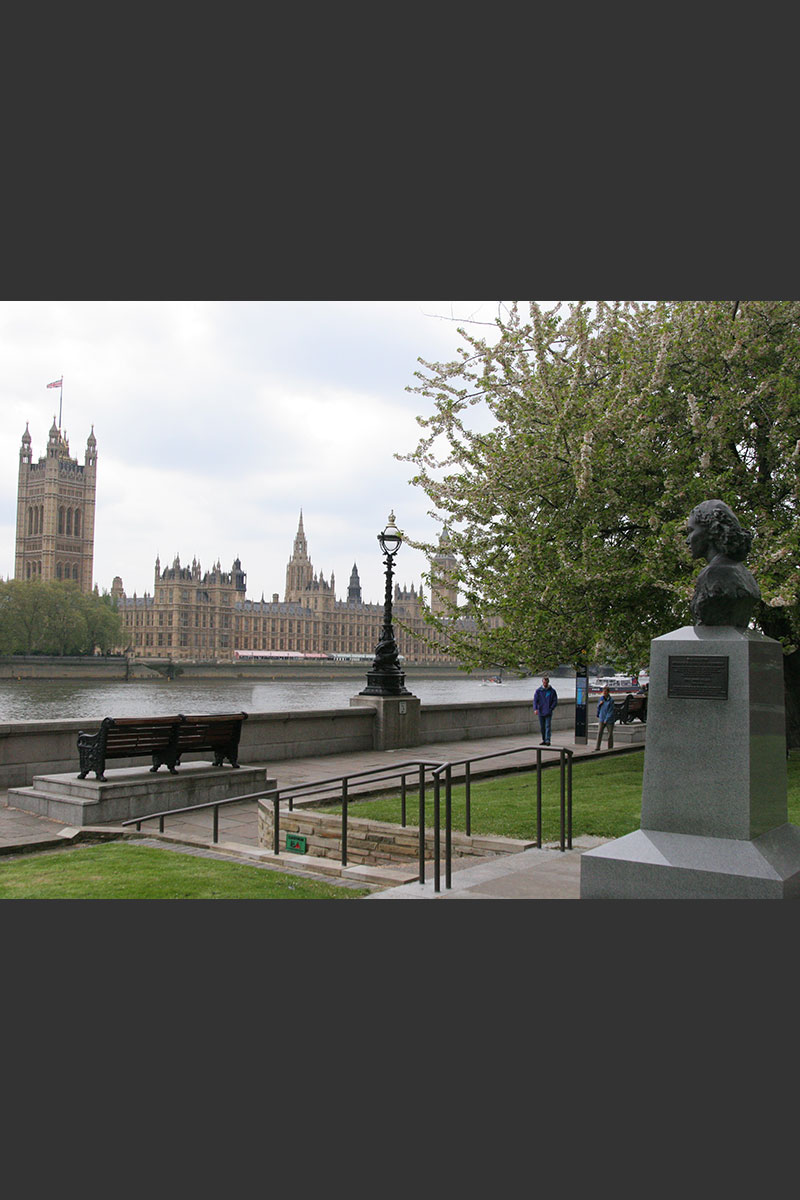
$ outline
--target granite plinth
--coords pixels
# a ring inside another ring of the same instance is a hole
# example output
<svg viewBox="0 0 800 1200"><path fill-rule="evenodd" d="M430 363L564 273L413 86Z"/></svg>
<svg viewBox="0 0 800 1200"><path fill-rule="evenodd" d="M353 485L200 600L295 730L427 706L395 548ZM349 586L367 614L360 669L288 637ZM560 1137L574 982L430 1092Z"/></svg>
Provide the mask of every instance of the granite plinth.
<svg viewBox="0 0 800 1200"><path fill-rule="evenodd" d="M640 830L584 854L581 859L581 899L779 899L800 898L800 828L788 823L785 719L781 644L755 631L727 626L686 626L652 641Z"/></svg>
<svg viewBox="0 0 800 1200"><path fill-rule="evenodd" d="M640 830L584 853L581 857L580 899L800 899L800 828L788 823L753 840L742 840Z"/></svg>
<svg viewBox="0 0 800 1200"><path fill-rule="evenodd" d="M641 828L716 837L752 839L788 821L783 668L781 644L755 631L722 626L687 626L651 641L647 734L642 795ZM713 673L718 663L725 677L725 686L719 686ZM686 681L676 680L675 663L682 668ZM690 675L685 674L694 662L698 668Z"/></svg>
<svg viewBox="0 0 800 1200"><path fill-rule="evenodd" d="M212 801L263 791L275 786L275 780L268 779L266 767L216 767L210 762L183 763L175 775L165 771L154 773L146 767L106 769L106 780L78 779L75 772L35 776L30 787L8 789L7 802L9 806L77 826L116 822Z"/></svg>

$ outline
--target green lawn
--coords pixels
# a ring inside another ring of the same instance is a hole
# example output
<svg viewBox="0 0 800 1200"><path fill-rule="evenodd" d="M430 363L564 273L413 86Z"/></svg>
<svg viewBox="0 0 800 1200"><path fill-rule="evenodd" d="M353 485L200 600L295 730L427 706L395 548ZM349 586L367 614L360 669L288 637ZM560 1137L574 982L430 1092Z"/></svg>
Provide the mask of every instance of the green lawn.
<svg viewBox="0 0 800 1200"><path fill-rule="evenodd" d="M644 753L628 753L586 761L576 761L573 766L573 838L583 835L617 838L638 829L640 824ZM528 840L536 837L536 772L523 772L471 783L471 827L474 834L489 834ZM558 768L547 768L542 775L542 835L544 843L560 840L560 785ZM348 815L400 823L400 801L399 797L383 797L372 800L349 801ZM791 756L788 765L788 796L789 822L800 825L800 758ZM465 788L453 786L452 799L453 829L465 830ZM418 796L409 792L406 804L407 825L416 825L418 818ZM433 824L433 787L426 787L426 826ZM442 786L440 803L442 827L444 823L444 790ZM327 811L340 811L339 806L326 806Z"/></svg>
<svg viewBox="0 0 800 1200"><path fill-rule="evenodd" d="M353 899L367 895L370 890L345 887L267 869L117 841L93 846L82 846L24 857L0 856L0 899Z"/></svg>
<svg viewBox="0 0 800 1200"><path fill-rule="evenodd" d="M23 857L0 856L0 898L71 899L354 899L368 894L368 889L347 888L282 872L118 841L94 846L82 846ZM639 828L644 754L632 753L573 764L573 838L583 834L615 838ZM473 783L471 791L472 831L533 841L536 833L536 773L522 772ZM543 842L560 840L559 770L550 768L543 772ZM400 797L349 802L349 815L400 823ZM793 754L788 763L788 814L790 823L800 825L800 754ZM453 788L453 828L465 829L464 786ZM418 806L415 794L407 797L407 823L416 825ZM434 791L426 789L426 825L432 825ZM444 797L442 789L441 818L444 822Z"/></svg>

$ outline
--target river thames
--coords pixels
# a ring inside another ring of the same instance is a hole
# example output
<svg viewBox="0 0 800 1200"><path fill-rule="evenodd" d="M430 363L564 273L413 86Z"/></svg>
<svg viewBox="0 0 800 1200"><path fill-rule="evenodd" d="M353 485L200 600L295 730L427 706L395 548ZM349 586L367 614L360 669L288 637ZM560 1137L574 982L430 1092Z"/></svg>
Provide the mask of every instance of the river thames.
<svg viewBox="0 0 800 1200"><path fill-rule="evenodd" d="M353 677L336 680L274 680L253 682L237 680L156 680L106 681L21 679L0 681L0 722L161 715L246 711L250 713L348 708L350 699L366 687L366 673L362 681ZM461 678L437 678L406 672L406 688L424 704L497 702L504 700L530 700L542 677L507 680L498 685L465 675ZM561 699L575 698L574 678L552 678L551 682Z"/></svg>

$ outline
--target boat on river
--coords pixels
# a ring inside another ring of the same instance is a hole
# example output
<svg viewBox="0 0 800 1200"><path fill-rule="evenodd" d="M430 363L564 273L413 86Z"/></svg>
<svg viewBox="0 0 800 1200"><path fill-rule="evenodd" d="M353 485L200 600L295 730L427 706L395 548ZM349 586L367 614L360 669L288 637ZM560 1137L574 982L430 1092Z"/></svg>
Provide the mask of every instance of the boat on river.
<svg viewBox="0 0 800 1200"><path fill-rule="evenodd" d="M619 693L635 692L646 690L649 683L649 675L647 672L628 674L619 673L609 676L599 676L589 679L589 693L593 695L599 695L607 686L612 694Z"/></svg>

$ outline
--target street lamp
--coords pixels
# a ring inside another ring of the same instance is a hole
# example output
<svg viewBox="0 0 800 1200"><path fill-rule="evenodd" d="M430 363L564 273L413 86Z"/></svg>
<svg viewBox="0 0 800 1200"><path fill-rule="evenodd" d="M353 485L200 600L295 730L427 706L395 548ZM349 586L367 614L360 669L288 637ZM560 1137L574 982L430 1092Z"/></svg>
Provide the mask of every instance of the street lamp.
<svg viewBox="0 0 800 1200"><path fill-rule="evenodd" d="M386 588L382 629L373 664L367 676L367 687L359 694L385 696L410 695L404 684L404 674L400 667L398 651L392 624L392 584L393 562L402 542L402 535L395 525L395 514L390 511L388 524L377 537L385 559Z"/></svg>

